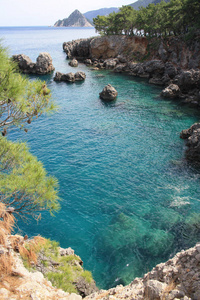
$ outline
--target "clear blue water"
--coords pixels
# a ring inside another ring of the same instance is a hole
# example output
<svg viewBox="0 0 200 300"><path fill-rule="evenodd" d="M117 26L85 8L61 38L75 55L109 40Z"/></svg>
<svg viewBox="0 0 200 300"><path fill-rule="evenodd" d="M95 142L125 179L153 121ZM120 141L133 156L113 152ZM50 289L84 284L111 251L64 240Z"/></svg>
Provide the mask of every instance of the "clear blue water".
<svg viewBox="0 0 200 300"><path fill-rule="evenodd" d="M127 284L137 276L140 276L157 264L167 259L178 250L194 245L200 239L200 205L199 201L200 187L199 183L200 177L199 169L188 164L184 159L185 143L179 137L180 131L190 126L199 119L199 113L176 102L160 99L160 87L149 85L146 81L125 75L116 74L106 71L93 71L81 63L76 70L83 70L87 76L85 82L70 84L53 82L53 74L40 77L46 79L60 110L49 117L44 116L30 125L28 134L15 131L8 136L13 139L17 138L27 142L32 151L43 163L49 174L56 176L60 182L61 211L52 218L48 213L44 213L40 222L31 221L25 225L20 224L20 229L30 236L38 234L59 241L62 247L72 247L83 260L85 269L91 270L99 288L107 288L120 283ZM62 43L76 38L94 36L94 29L23 28L0 28L0 36L4 36L4 44L9 45L11 54L23 53L35 60L40 52L46 51L51 54L56 71L67 72L74 71L69 65L62 50ZM105 105L99 98L98 94L108 82L118 90L117 102ZM105 77L97 77L100 73Z"/></svg>

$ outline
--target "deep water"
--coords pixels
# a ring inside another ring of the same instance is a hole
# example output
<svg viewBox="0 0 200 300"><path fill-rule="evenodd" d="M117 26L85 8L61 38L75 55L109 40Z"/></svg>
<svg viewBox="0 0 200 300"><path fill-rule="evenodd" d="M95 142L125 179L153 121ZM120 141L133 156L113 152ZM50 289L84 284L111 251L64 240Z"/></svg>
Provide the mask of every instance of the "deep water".
<svg viewBox="0 0 200 300"><path fill-rule="evenodd" d="M137 276L141 276L158 263L166 260L177 251L195 244L200 239L200 205L199 201L200 187L200 174L199 169L187 163L184 158L185 142L179 138L180 132L199 120L199 112L185 106L181 106L179 102L160 99L160 87L149 85L147 81L124 75L114 74L108 71L92 71L81 63L77 69L70 68L62 49L62 43L76 38L94 36L94 29L23 28L0 28L0 37L4 36L4 44L9 45L11 54L23 53L35 60L40 52L46 51L51 54L56 71L67 72L81 70L87 75L85 82L69 84L53 82L53 74L40 77L47 81L59 110L51 116L44 116L29 126L28 134L14 130L8 137L12 139L20 139L27 142L32 151L43 163L49 174L56 176L60 183L61 210L53 218L47 213L43 213L41 222L31 221L27 224L19 224L20 229L30 236L38 234L59 241L62 247L72 247L84 262L84 267L92 272L99 288L107 288L120 283L127 284ZM99 98L99 93L108 82L118 90L118 97L115 103L105 104Z"/></svg>

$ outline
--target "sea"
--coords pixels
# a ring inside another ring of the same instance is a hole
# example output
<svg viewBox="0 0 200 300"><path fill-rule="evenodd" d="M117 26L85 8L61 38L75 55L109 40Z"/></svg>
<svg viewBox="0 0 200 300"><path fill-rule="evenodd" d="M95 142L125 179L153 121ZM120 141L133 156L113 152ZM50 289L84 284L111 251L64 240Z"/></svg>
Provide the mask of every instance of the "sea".
<svg viewBox="0 0 200 300"><path fill-rule="evenodd" d="M4 45L8 47L10 55L23 53L35 61L40 52L48 52L52 56L55 72L45 76L30 76L30 81L39 78L47 82L58 110L50 116L43 116L28 126L28 132L17 130L10 131L8 139L25 141L34 155L42 162L48 173L58 178L61 210L52 217L47 211L43 213L40 221L30 219L27 224L19 220L16 232L30 236L39 235L58 241L63 248L72 247L83 261L85 269L91 271L98 287L107 288L130 283L135 277L142 276L157 264L163 262L173 256L176 252L194 245L200 238L200 170L198 166L187 162L185 158L186 143L180 137L180 132L199 120L199 111L183 105L177 100L164 99L160 97L161 87L150 85L147 80L123 74L116 74L109 70L93 70L81 63L76 69L70 67L62 48L64 42L98 35L94 29L41 27L0 27L0 36ZM57 82L53 80L56 71L67 73L81 71L86 72L86 81L74 83ZM116 101L108 104L99 99L99 94L108 82L119 92Z"/></svg>

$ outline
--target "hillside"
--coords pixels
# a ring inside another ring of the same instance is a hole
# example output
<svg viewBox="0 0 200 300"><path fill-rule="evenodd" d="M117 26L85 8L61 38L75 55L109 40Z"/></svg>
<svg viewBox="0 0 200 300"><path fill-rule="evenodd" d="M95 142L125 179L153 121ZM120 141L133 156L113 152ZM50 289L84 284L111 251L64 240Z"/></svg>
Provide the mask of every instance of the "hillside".
<svg viewBox="0 0 200 300"><path fill-rule="evenodd" d="M99 15L103 16L106 15L104 16L108 15L113 12L117 12L119 9L116 7L112 7L110 8L103 8L96 10L89 11L85 13L84 14L84 15L86 18L87 19L91 22L92 22L93 18L96 18L98 14Z"/></svg>
<svg viewBox="0 0 200 300"><path fill-rule="evenodd" d="M69 17L62 20L58 20L54 25L56 27L92 27L92 25L91 23L87 21L86 17L77 10L75 10Z"/></svg>
<svg viewBox="0 0 200 300"><path fill-rule="evenodd" d="M95 18L99 15L102 16L106 16L113 12L118 12L119 10L120 9L116 7L113 7L109 8L103 8L96 10L89 11L83 14L90 23L94 22L93 21L93 18ZM161 0L139 0L131 4L128 5L131 6L135 9L138 10L140 6L146 7L147 6L151 3L152 3L156 4L161 2ZM164 0L165 2L169 2L169 0Z"/></svg>

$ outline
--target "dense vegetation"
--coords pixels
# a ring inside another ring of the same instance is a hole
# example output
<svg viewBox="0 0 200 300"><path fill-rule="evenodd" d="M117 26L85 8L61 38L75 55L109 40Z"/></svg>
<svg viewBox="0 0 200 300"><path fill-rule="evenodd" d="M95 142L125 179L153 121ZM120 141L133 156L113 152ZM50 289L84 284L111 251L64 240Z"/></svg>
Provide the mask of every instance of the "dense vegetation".
<svg viewBox="0 0 200 300"><path fill-rule="evenodd" d="M150 37L157 36L164 36L185 34L195 29L200 28L200 0L172 0L167 3L164 0L157 4L152 3L146 7L141 7L138 11L130 6L122 6L118 13L113 12L107 16L97 16L93 21L95 28L100 34L111 35L119 35L123 34L128 35L142 35Z"/></svg>
<svg viewBox="0 0 200 300"><path fill-rule="evenodd" d="M7 140L6 135L10 129L17 128L27 131L27 126L35 119L39 117L42 113L51 111L55 108L51 99L50 92L46 86L45 82L39 80L31 81L19 73L15 64L9 57L5 48L0 45L0 127L2 131L2 135L0 138L0 202L4 203L9 211L17 214L23 217L30 215L34 216L38 215L41 210L46 209L51 212L59 208L58 199L58 193L57 188L58 184L56 179L47 175L42 163L37 160L29 151L25 144L18 142L14 142Z"/></svg>

